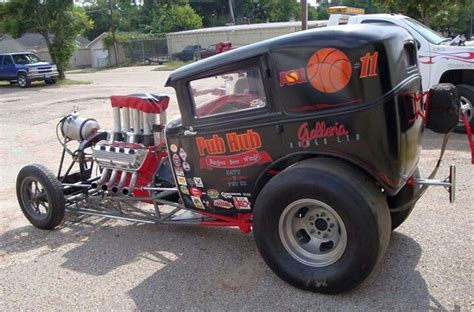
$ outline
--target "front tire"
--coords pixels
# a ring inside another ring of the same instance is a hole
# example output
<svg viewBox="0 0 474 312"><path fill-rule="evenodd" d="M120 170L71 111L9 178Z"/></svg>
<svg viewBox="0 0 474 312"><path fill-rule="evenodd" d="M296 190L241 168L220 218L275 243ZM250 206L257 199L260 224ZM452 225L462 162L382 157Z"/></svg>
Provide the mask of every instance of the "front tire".
<svg viewBox="0 0 474 312"><path fill-rule="evenodd" d="M311 159L299 163L286 169L268 182L257 198L253 215L253 230L258 250L269 267L282 279L298 288L322 293L337 294L354 288L367 278L382 257L388 245L391 232L390 214L385 197L372 180L363 173L342 161L330 159Z"/></svg>
<svg viewBox="0 0 474 312"><path fill-rule="evenodd" d="M23 213L30 223L36 227L42 229L52 229L59 225L64 218L65 212L65 199L63 193L61 184L55 176L48 169L41 165L34 164L23 167L18 174L16 185L17 198Z"/></svg>
<svg viewBox="0 0 474 312"><path fill-rule="evenodd" d="M55 84L57 83L57 79L47 79L46 78L45 83L49 85Z"/></svg>
<svg viewBox="0 0 474 312"><path fill-rule="evenodd" d="M26 74L27 73L19 73L17 77L17 82L19 87L22 88L27 88L31 86L31 82Z"/></svg>
<svg viewBox="0 0 474 312"><path fill-rule="evenodd" d="M461 108L465 108L467 110L465 114L466 114L467 119L470 124L471 129L474 129L474 106L473 108L474 102L474 87L469 85L456 85L460 99L460 104ZM462 117L460 117L459 125L455 128L455 132L461 133L465 133L466 129Z"/></svg>

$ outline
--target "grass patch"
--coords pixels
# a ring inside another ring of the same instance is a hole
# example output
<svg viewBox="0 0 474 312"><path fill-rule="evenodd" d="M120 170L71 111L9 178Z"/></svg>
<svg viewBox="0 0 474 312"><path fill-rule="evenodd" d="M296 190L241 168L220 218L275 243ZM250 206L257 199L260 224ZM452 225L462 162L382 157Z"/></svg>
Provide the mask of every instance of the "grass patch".
<svg viewBox="0 0 474 312"><path fill-rule="evenodd" d="M59 80L57 81L57 85L61 85L65 86L72 85L88 85L92 84L92 81L77 80L67 79L62 79L64 80Z"/></svg>
<svg viewBox="0 0 474 312"><path fill-rule="evenodd" d="M185 65L192 63L192 62L175 61L171 61L166 63L152 70L155 71L172 71L177 69Z"/></svg>

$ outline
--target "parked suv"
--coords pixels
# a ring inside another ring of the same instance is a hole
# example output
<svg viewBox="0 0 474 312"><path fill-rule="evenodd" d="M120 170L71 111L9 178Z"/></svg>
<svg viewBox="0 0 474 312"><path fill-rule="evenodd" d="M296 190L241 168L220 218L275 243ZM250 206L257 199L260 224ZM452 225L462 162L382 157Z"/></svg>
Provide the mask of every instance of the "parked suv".
<svg viewBox="0 0 474 312"><path fill-rule="evenodd" d="M32 81L44 80L46 84L55 84L59 76L56 65L52 65L40 59L39 57L32 53L26 52L22 52L20 53L12 53L0 54L0 81L3 80L10 81L11 84L18 83L19 87L24 88L29 87Z"/></svg>

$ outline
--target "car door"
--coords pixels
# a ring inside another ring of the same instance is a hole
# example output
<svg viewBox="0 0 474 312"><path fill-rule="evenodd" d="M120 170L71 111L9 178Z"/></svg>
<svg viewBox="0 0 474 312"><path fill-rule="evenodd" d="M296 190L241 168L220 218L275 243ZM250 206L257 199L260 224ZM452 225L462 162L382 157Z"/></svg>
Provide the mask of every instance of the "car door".
<svg viewBox="0 0 474 312"><path fill-rule="evenodd" d="M3 76L5 76L3 62L3 55L0 55L0 80L7 79Z"/></svg>
<svg viewBox="0 0 474 312"><path fill-rule="evenodd" d="M7 79L5 80L11 79L15 79L16 77L16 70L12 57L9 55L4 55L3 59L2 68L3 66L2 70L3 74L2 73L3 78L1 79Z"/></svg>
<svg viewBox="0 0 474 312"><path fill-rule="evenodd" d="M190 125L183 125L181 130L174 135L170 135L167 129L167 137L170 155L179 189L186 207L193 209L204 209L208 211L220 213L251 210L252 204L251 199L255 183L264 169L283 153L280 134L275 124L276 114L271 95L266 89L267 84L258 62L240 64L235 68L222 69L218 72L194 79L188 83L187 98L192 107L189 112Z"/></svg>

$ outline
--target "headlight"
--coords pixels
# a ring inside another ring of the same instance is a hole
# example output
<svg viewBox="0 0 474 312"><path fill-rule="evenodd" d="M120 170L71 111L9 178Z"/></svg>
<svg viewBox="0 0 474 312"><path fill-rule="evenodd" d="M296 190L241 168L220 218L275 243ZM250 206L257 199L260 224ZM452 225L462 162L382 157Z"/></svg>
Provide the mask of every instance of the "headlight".
<svg viewBox="0 0 474 312"><path fill-rule="evenodd" d="M51 68L53 70L57 70L57 66L56 65L52 65Z"/></svg>

